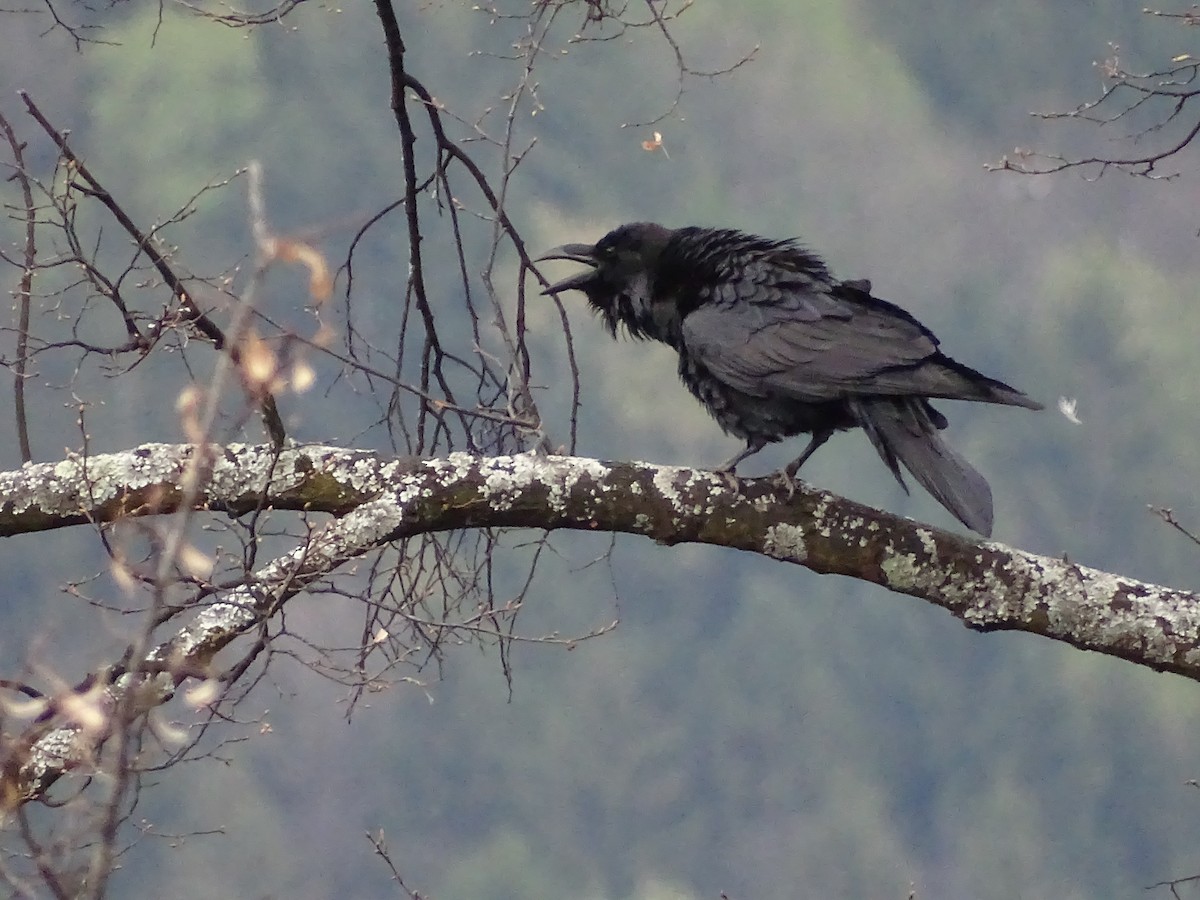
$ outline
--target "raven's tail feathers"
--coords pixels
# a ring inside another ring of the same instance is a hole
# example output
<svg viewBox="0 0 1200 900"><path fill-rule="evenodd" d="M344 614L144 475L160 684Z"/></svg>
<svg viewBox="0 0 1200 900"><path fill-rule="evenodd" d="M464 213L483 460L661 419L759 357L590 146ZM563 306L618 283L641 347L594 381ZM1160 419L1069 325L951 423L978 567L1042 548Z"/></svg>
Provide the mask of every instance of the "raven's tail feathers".
<svg viewBox="0 0 1200 900"><path fill-rule="evenodd" d="M907 492L899 467L901 462L920 484L964 525L986 537L990 536L993 522L992 494L988 483L977 471L942 440L937 431L945 426L945 419L924 400L915 398L877 398L851 400L852 412L887 466Z"/></svg>

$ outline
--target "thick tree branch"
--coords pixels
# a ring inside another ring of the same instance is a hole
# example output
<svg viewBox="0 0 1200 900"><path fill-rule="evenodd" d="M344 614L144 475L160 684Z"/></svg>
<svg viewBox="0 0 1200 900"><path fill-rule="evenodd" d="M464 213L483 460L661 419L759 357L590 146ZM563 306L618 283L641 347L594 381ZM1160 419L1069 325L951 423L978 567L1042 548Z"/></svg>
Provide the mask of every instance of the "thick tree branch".
<svg viewBox="0 0 1200 900"><path fill-rule="evenodd" d="M384 458L369 452L322 446L289 446L277 457L269 445L208 446L212 471L197 495L197 506L240 514L268 507L374 517L369 529L344 537L323 572L382 544L416 534L477 527L520 527L632 533L664 543L699 542L745 550L806 566L816 572L857 578L936 603L977 630L1024 630L1200 680L1200 605L1196 593L1162 587L938 530L801 484L792 499L770 478L740 480L734 487L723 477L702 470L531 454L488 458L456 453L440 459ZM32 465L0 475L0 537L90 522L171 512L182 495L180 481L196 446L148 444L129 451ZM322 531L306 545L309 554ZM341 520L343 533L354 523Z"/></svg>
<svg viewBox="0 0 1200 900"><path fill-rule="evenodd" d="M139 692L134 709L146 710L169 700L181 681L206 674L215 654L238 638L258 631L289 599L348 562L392 541L428 532L484 527L519 527L636 533L666 544L697 542L741 549L804 566L818 573L850 576L938 604L975 630L1024 630L1200 681L1200 603L1193 592L1174 590L938 530L801 484L791 498L772 478L750 479L731 485L724 476L693 469L532 454L486 458L457 453L441 459L383 458L371 453L324 446L274 448L268 445L207 446L148 444L129 451L26 466L0 475L0 535L11 536L86 522L105 522L171 512L185 495L183 477L196 452L207 453L210 473L195 495L196 507L242 514L267 507L336 514L292 551L268 563L242 583L209 597L190 623L154 647L139 664L128 661L88 679L79 691L85 702L58 703L14 743L0 768L0 813L42 796L61 775L92 760L109 731L101 723L132 689Z"/></svg>

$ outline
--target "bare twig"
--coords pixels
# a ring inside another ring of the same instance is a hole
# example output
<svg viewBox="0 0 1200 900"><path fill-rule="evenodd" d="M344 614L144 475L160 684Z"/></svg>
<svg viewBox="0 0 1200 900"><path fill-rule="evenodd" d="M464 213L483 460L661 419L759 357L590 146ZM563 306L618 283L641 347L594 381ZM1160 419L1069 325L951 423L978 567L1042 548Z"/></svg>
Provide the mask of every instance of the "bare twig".
<svg viewBox="0 0 1200 900"><path fill-rule="evenodd" d="M1152 505L1148 508L1163 520L1167 524L1173 528L1192 542L1200 547L1200 536L1199 536L1179 522L1171 509L1163 507L1156 507Z"/></svg>
<svg viewBox="0 0 1200 900"><path fill-rule="evenodd" d="M138 228L129 216L71 149L64 134L55 129L25 91L17 91L30 114L57 145L60 153L77 175L85 182L88 192L108 210L133 239L138 250L146 254L178 301L186 319L218 349L222 349L229 353L234 363L240 365L240 353L236 343L228 342L224 333L196 304L172 268L154 246L153 241ZM266 429L273 443L280 446L287 437L273 397L269 392L264 392L259 401Z"/></svg>
<svg viewBox="0 0 1200 900"><path fill-rule="evenodd" d="M1111 169L1154 180L1169 180L1177 177L1178 171L1160 171L1167 162L1174 162L1200 135L1200 60L1187 53L1177 56L1167 65L1152 71L1138 72L1128 69L1121 59L1118 46L1112 44L1108 58L1095 64L1106 81L1100 96L1064 112L1032 113L1035 117L1048 120L1078 120L1104 128L1127 122L1136 123L1140 116L1151 116L1149 124L1133 124L1131 132L1122 137L1125 142L1137 146L1166 132L1170 126L1182 126L1182 133L1148 151L1070 156L1019 148L984 168L993 171L1012 171L1021 174L1047 174L1079 169L1089 181L1101 177ZM1145 13L1156 17L1175 20L1184 25L1196 24L1195 11L1169 12L1146 9Z"/></svg>
<svg viewBox="0 0 1200 900"><path fill-rule="evenodd" d="M17 432L22 461L31 462L32 457L25 400L25 385L27 372L32 280L36 265L36 212L30 180L25 168L22 145L18 140L8 120L0 113L0 126L10 146L14 162L14 174L10 177L18 182L22 190L23 208L25 223L25 239L22 271L16 294L18 310L17 341L14 380L14 401Z"/></svg>

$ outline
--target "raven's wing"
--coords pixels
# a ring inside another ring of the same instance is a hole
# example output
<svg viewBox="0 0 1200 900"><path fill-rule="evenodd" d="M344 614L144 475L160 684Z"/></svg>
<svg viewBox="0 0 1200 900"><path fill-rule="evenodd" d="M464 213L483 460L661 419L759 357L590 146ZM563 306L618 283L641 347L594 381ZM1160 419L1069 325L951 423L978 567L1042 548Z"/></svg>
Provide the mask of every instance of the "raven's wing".
<svg viewBox="0 0 1200 900"><path fill-rule="evenodd" d="M811 403L862 395L916 395L984 399L969 378L943 365L936 338L907 313L858 289L858 284L826 286L809 280L793 282L760 277L726 282L712 288L709 296L682 319L682 334L687 350L719 380L750 396L785 395Z"/></svg>

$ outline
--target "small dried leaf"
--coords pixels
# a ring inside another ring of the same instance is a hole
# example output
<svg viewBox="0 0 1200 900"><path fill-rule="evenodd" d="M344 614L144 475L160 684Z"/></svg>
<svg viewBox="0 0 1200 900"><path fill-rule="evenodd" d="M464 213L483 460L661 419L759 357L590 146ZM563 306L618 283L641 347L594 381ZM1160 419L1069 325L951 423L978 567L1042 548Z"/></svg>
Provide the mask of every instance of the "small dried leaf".
<svg viewBox="0 0 1200 900"><path fill-rule="evenodd" d="M316 378L315 371L307 362L299 361L293 365L291 376L291 387L298 393L302 393L310 389L315 382Z"/></svg>
<svg viewBox="0 0 1200 900"><path fill-rule="evenodd" d="M44 698L34 698L12 699L0 695L0 707L6 715L21 719L34 719L43 714L48 707L48 701Z"/></svg>
<svg viewBox="0 0 1200 900"><path fill-rule="evenodd" d="M185 699L195 710L211 706L220 696L220 683L215 679L210 678L203 681L185 693Z"/></svg>
<svg viewBox="0 0 1200 900"><path fill-rule="evenodd" d="M242 352L241 365L246 378L253 386L261 388L269 384L274 377L277 367L277 361L274 353L266 342L259 338L257 334L252 332L247 334L242 344Z"/></svg>
<svg viewBox="0 0 1200 900"><path fill-rule="evenodd" d="M669 155L666 150L662 134L657 131L653 133L653 140L646 140L642 142L642 148L648 152L652 152L657 150L662 152L665 158L669 159Z"/></svg>
<svg viewBox="0 0 1200 900"><path fill-rule="evenodd" d="M313 344L319 347L327 347L332 344L336 335L336 331L322 322L317 332L311 339Z"/></svg>
<svg viewBox="0 0 1200 900"><path fill-rule="evenodd" d="M208 555L191 545L184 545L179 552L179 565L192 577L203 580L211 576L214 566L214 562Z"/></svg>
<svg viewBox="0 0 1200 900"><path fill-rule="evenodd" d="M153 711L147 717L147 722L152 732L159 741L168 746L180 746L184 744L187 738L187 729L167 722Z"/></svg>
<svg viewBox="0 0 1200 900"><path fill-rule="evenodd" d="M133 593L137 586L137 582L130 569L123 560L114 559L110 566L110 573L114 581L121 590L127 593Z"/></svg>
<svg viewBox="0 0 1200 900"><path fill-rule="evenodd" d="M176 405L177 412L184 414L189 414L194 413L200 402L200 389L194 385L183 388L177 398Z"/></svg>
<svg viewBox="0 0 1200 900"><path fill-rule="evenodd" d="M182 427L187 439L194 442L201 440L203 436L198 414L200 409L203 397L203 392L198 386L192 385L181 390L176 402L176 410L180 414Z"/></svg>
<svg viewBox="0 0 1200 900"><path fill-rule="evenodd" d="M323 303L331 296L333 286L329 268L324 256L314 248L303 242L291 240L282 240L278 247L278 257L284 260L298 262L309 268L310 277L309 288L311 297L319 304Z"/></svg>
<svg viewBox="0 0 1200 900"><path fill-rule="evenodd" d="M105 707L105 692L103 687L97 685L83 693L69 692L59 699L58 706L67 719L75 723L86 732L98 735L106 729L108 721L108 713Z"/></svg>

